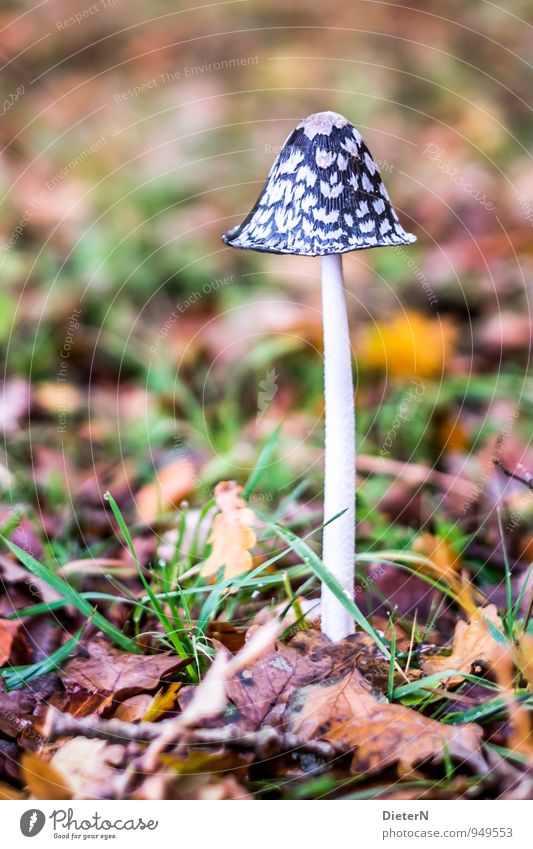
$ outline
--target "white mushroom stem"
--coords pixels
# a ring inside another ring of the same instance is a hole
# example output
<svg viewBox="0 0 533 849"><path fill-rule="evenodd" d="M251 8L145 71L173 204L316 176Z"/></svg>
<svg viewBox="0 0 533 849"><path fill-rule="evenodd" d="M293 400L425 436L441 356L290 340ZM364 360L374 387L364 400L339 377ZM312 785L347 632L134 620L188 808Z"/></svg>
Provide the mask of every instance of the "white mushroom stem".
<svg viewBox="0 0 533 849"><path fill-rule="evenodd" d="M355 528L355 416L351 353L341 254L322 256L322 291L323 313L325 402L324 522L343 511L347 511L324 528L323 537L323 561L326 567L336 578L349 598L354 598ZM329 589L323 584L321 600L321 631L335 642L354 632L353 618Z"/></svg>

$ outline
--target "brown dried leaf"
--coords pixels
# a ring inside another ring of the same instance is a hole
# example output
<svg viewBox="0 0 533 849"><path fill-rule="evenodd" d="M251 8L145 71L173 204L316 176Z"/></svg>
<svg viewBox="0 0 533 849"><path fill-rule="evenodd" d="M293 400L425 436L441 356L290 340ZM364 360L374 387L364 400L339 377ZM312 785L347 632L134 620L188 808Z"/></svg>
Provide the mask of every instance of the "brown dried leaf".
<svg viewBox="0 0 533 849"><path fill-rule="evenodd" d="M233 481L221 481L215 488L215 497L219 511L214 520L209 541L212 545L212 553L205 562L202 571L202 575L207 576L214 575L220 568L224 566L224 578L228 579L239 575L251 569L253 563L250 549L256 544L256 535L251 526L255 520L255 516L242 497L242 487Z"/></svg>
<svg viewBox="0 0 533 849"><path fill-rule="evenodd" d="M13 641L22 623L19 621L0 619L0 666L2 666L9 661Z"/></svg>
<svg viewBox="0 0 533 849"><path fill-rule="evenodd" d="M407 774L413 771L415 766L425 761L437 762L442 760L445 748L453 759L460 763L466 762L481 773L486 772L487 766L480 750L483 731L479 726L472 724L457 726L445 725L422 715L412 709L399 705L387 705L374 707L364 722L348 723L340 735L340 739L351 748L356 748L351 768L352 773L373 773L397 763L400 774ZM335 732L326 737L331 742L338 744L339 739Z"/></svg>
<svg viewBox="0 0 533 849"><path fill-rule="evenodd" d="M335 645L319 632L310 630L297 634L290 644L278 643L256 661L242 669L228 681L227 689L228 697L238 709L247 728L258 729L262 724L277 725L281 721L287 702L293 692L297 689L323 680L360 664L363 658L367 659L375 647L368 645L366 635L356 634Z"/></svg>
<svg viewBox="0 0 533 849"><path fill-rule="evenodd" d="M67 662L59 674L63 683L67 688L80 687L89 692L112 694L115 699L122 700L136 694L156 688L162 676L181 667L184 662L180 658L163 654L147 656L131 654L118 650L101 639L94 639L85 647L86 655L78 656Z"/></svg>
<svg viewBox="0 0 533 849"><path fill-rule="evenodd" d="M500 631L503 627L495 605L490 605L483 609L479 609L477 615L473 617L469 623L461 620L456 623L452 646L452 653L448 656L431 657L423 662L423 669L425 673L430 674L447 670L463 671L467 673L475 672L476 665L482 665L490 670L501 656L501 648L492 635L489 628L483 618L490 620ZM459 684L464 678L455 675L446 680L448 684Z"/></svg>
<svg viewBox="0 0 533 849"><path fill-rule="evenodd" d="M151 695L145 694L138 694L127 699L119 705L114 714L114 718L126 722L136 722L141 720L145 715L152 701Z"/></svg>
<svg viewBox="0 0 533 849"><path fill-rule="evenodd" d="M31 717L36 705L36 695L28 689L20 689L9 692L4 692L0 693L0 731L5 735L9 737L15 738L31 724Z"/></svg>
<svg viewBox="0 0 533 849"><path fill-rule="evenodd" d="M381 704L371 692L368 684L355 669L346 675L302 688L294 693L290 700L286 716L287 728L302 742L320 738L332 744L340 754L356 749L352 764L352 773L375 773L397 762L401 774L411 772L415 765L427 760L441 760L445 745L451 757L469 762L482 771L487 767L479 751L482 729L474 725L448 726L423 716L414 710L401 705Z"/></svg>
<svg viewBox="0 0 533 849"><path fill-rule="evenodd" d="M464 582L461 578L461 572L463 565L459 557L455 552L449 542L429 533L425 533L418 536L413 545L413 550L417 553L425 556L429 559L424 566L416 566L420 571L427 572L449 586L455 594L458 603L467 611L468 615L474 614L476 609L473 599L472 584L468 581Z"/></svg>
<svg viewBox="0 0 533 849"><path fill-rule="evenodd" d="M336 743L342 748L350 748L349 736L352 723L365 720L369 713L377 704L377 699L370 686L355 667L347 674L339 677L327 679L317 684L312 684L297 690L292 696L289 703L287 721L288 730L295 734L302 742L320 737Z"/></svg>

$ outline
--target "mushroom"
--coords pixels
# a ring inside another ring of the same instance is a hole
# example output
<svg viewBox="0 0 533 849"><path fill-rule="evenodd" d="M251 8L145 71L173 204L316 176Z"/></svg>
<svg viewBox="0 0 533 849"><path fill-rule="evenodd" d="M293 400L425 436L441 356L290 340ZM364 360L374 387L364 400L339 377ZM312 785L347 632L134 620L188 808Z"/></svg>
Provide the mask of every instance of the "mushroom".
<svg viewBox="0 0 533 849"><path fill-rule="evenodd" d="M323 556L324 565L337 580L348 597L353 600L355 551L355 416L351 353L341 255L348 251L412 243L417 239L402 228L380 176L378 168L360 134L346 118L332 111L311 114L290 134L276 160L256 204L243 222L221 237L227 246L266 252L321 257L323 311L325 410L324 513ZM322 585L321 629L332 641L341 640L354 630L353 618L328 587Z"/></svg>

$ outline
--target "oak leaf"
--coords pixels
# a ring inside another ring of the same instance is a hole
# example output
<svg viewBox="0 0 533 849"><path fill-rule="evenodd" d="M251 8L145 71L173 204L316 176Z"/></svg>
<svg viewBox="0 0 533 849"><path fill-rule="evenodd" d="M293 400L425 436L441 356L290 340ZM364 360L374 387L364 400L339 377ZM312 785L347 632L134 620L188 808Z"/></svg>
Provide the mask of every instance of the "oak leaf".
<svg viewBox="0 0 533 849"><path fill-rule="evenodd" d="M251 526L255 520L255 516L242 497L242 487L233 481L221 481L215 488L215 498L219 512L215 517L208 542L212 544L212 552L203 565L202 576L211 576L224 566L224 579L232 578L250 570L253 564L252 556L250 550L256 543L256 535Z"/></svg>
<svg viewBox="0 0 533 849"><path fill-rule="evenodd" d="M483 609L478 609L477 614L471 618L470 623L460 620L456 623L451 655L445 656L435 656L425 660L423 667L425 673L430 674L448 670L453 670L458 672L475 673L476 665L482 665L490 670L497 662L501 655L501 647L495 639L486 620L490 621L498 630L502 631L502 623L495 605L490 605ZM464 679L457 675L447 679L447 684L458 684Z"/></svg>
<svg viewBox="0 0 533 849"><path fill-rule="evenodd" d="M325 636L314 630L297 633L289 644L278 642L253 663L247 665L228 680L227 688L228 698L238 710L243 724L248 728L257 729L263 725L277 726L281 723L290 697L297 690L359 666L365 660L369 660L364 673L373 669L370 659L373 655L374 645L369 646L365 635L357 633L336 644L332 644ZM358 674L356 669L354 677Z"/></svg>
<svg viewBox="0 0 533 849"><path fill-rule="evenodd" d="M79 687L91 693L110 694L117 700L123 700L139 693L154 690L164 675L180 668L183 664L189 662L168 654L144 655L132 654L118 650L101 639L94 639L85 648L86 654L75 657L67 662L59 673L60 678L67 689Z"/></svg>
<svg viewBox="0 0 533 849"><path fill-rule="evenodd" d="M482 728L471 723L463 725L446 725L401 705L388 704L376 707L370 711L365 721L353 723L343 732L342 739L356 749L351 766L352 773L373 773L384 769L396 763L401 775L409 774L417 765L426 761L440 762L446 753L459 764L466 763L481 774L487 771L487 766L480 750L481 740L483 732ZM334 733L326 737L333 743L338 742L338 738Z"/></svg>
<svg viewBox="0 0 533 849"><path fill-rule="evenodd" d="M301 743L318 738L330 743L340 755L355 750L352 763L352 773L374 773L397 763L401 774L411 772L417 764L430 760L441 760L446 748L450 756L461 762L466 761L481 771L487 768L479 749L483 730L476 725L452 726L442 724L402 705L380 703L358 671L354 670L343 676L334 678L296 690L290 699L285 717L287 728Z"/></svg>
<svg viewBox="0 0 533 849"><path fill-rule="evenodd" d="M428 533L423 533L416 538L413 545L413 551L427 557L427 563L416 566L418 570L429 574L450 587L454 593L458 602L469 615L475 614L476 608L473 598L472 586L469 581L463 581L461 574L463 563L448 541Z"/></svg>

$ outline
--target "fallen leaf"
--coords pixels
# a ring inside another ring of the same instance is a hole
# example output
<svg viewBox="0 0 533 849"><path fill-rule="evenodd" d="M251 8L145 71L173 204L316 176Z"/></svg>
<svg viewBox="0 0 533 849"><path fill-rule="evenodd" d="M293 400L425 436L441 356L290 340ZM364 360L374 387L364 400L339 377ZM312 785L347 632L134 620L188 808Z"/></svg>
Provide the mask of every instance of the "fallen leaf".
<svg viewBox="0 0 533 849"><path fill-rule="evenodd" d="M350 748L349 736L352 723L364 720L378 702L370 686L355 667L346 675L328 679L296 690L291 697L288 708L287 727L302 742L320 737ZM347 739L342 738L345 729Z"/></svg>
<svg viewBox="0 0 533 849"><path fill-rule="evenodd" d="M118 719L125 722L136 722L142 720L152 701L152 697L147 694L138 694L127 699L119 705L114 714L114 718Z"/></svg>
<svg viewBox="0 0 533 849"><path fill-rule="evenodd" d="M136 509L140 520L148 526L157 521L160 516L179 505L194 490L197 480L197 475L194 465L188 457L181 457L157 471L155 480L144 486L136 493L135 498Z"/></svg>
<svg viewBox="0 0 533 849"><path fill-rule="evenodd" d="M178 694L182 686L182 682L173 682L168 687L160 689L151 700L142 719L147 722L153 722L157 721L165 714L174 710Z"/></svg>
<svg viewBox="0 0 533 849"><path fill-rule="evenodd" d="M218 483L215 489L215 498L219 512L214 519L209 541L212 545L212 552L205 562L201 573L204 577L214 575L220 568L224 567L224 579L235 577L251 569L253 562L250 550L256 543L256 535L251 526L255 520L255 516L242 497L242 487L233 481L224 481Z"/></svg>
<svg viewBox="0 0 533 849"><path fill-rule="evenodd" d="M397 763L400 773L411 773L415 765L428 760L441 760L445 746L452 758L468 762L481 771L487 769L479 750L483 730L476 725L448 726L426 717L414 710L401 705L379 704L369 685L355 669L348 674L299 689L290 698L285 719L287 727L301 743L315 739L321 739L332 744L339 754L355 751L352 764L352 773L373 773Z"/></svg>
<svg viewBox="0 0 533 849"><path fill-rule="evenodd" d="M398 377L429 378L442 374L451 359L457 332L455 327L447 320L431 318L417 311L402 311L385 322L375 325L369 335L361 357L367 367L381 370Z"/></svg>
<svg viewBox="0 0 533 849"><path fill-rule="evenodd" d="M240 650L245 645L245 640L246 626L236 626L229 622L222 620L213 620L207 624L206 635L209 639L215 640L223 645L233 654Z"/></svg>
<svg viewBox="0 0 533 849"><path fill-rule="evenodd" d="M155 689L164 675L180 668L185 662L177 657L166 654L150 655L143 655L132 654L118 650L101 639L94 639L84 649L86 654L78 656L68 661L58 674L66 688L80 687L91 693L112 694L115 699L121 701L133 695Z"/></svg>
<svg viewBox="0 0 533 849"><path fill-rule="evenodd" d="M72 798L72 792L68 778L41 756L34 753L25 753L22 757L21 762L23 777L26 784L30 791L32 798L46 800L68 800Z"/></svg>
<svg viewBox="0 0 533 849"><path fill-rule="evenodd" d="M265 724L277 726L282 720L286 705L293 692L299 688L318 682L360 665L366 667L363 673L373 680L373 668L369 660L375 649L375 644L369 645L367 636L357 633L335 645L317 631L298 632L289 645L279 642L257 660L239 671L228 680L227 688L228 698L239 711L241 721L246 728L255 730Z"/></svg>
<svg viewBox="0 0 533 849"><path fill-rule="evenodd" d="M85 402L85 398L84 394L75 384L64 381L60 383L53 381L45 381L32 388L32 402L37 404L43 411L51 415L57 415L67 409L70 415L77 413L82 409Z"/></svg>
<svg viewBox="0 0 533 849"><path fill-rule="evenodd" d="M4 666L9 660L13 641L22 623L20 621L0 619L0 666Z"/></svg>
<svg viewBox="0 0 533 849"><path fill-rule="evenodd" d="M460 573L463 567L461 560L449 542L429 533L423 533L416 538L413 545L413 551L428 558L426 564L417 564L416 568L420 571L428 573L450 587L454 593L458 603L466 610L469 615L475 614L476 608L473 598L472 588L469 581L462 581Z"/></svg>
<svg viewBox="0 0 533 849"><path fill-rule="evenodd" d="M9 692L0 692L0 731L8 737L15 738L31 724L31 717L35 708L37 699L35 693L27 689L20 689Z"/></svg>
<svg viewBox="0 0 533 849"><path fill-rule="evenodd" d="M121 763L124 753L124 746L117 744L109 744L104 741L82 737L76 737L65 742L49 761L48 765L61 779L63 787L68 791L70 795L62 798L103 798L109 796L113 786L113 781L117 773L116 766Z"/></svg>
<svg viewBox="0 0 533 849"><path fill-rule="evenodd" d="M425 673L431 674L447 670L476 674L476 666L481 665L489 671L499 659L501 655L501 648L492 635L490 629L485 620L488 619L498 630L503 631L502 623L495 605L490 605L485 608L478 610L478 614L467 623L461 620L456 623L451 655L445 656L436 656L426 659L422 665ZM457 675L445 680L450 684L457 684L464 680L462 676Z"/></svg>
<svg viewBox="0 0 533 849"><path fill-rule="evenodd" d="M415 766L425 761L438 762L442 761L445 751L459 764L468 763L473 769L482 774L488 769L480 750L483 728L473 724L451 726L445 725L404 706L390 704L374 707L363 722L348 723L340 733L340 738L349 744L349 748L356 748L351 767L352 773L365 774L380 771L396 763L400 774L404 775L412 772ZM338 743L338 736L333 732L326 737L331 742Z"/></svg>

